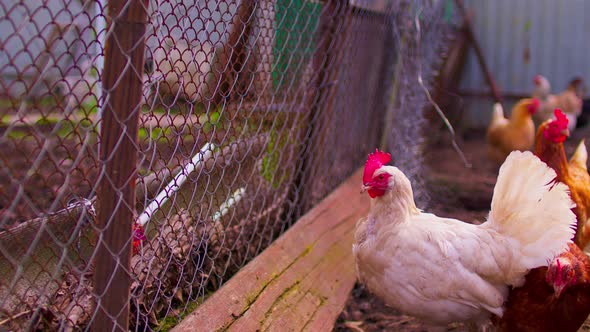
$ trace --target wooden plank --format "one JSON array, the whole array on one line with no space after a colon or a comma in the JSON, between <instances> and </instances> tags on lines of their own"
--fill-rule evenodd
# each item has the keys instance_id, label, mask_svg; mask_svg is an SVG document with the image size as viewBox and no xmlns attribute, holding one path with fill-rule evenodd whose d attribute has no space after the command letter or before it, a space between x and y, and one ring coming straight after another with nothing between
<instances>
[{"instance_id":1,"label":"wooden plank","mask_svg":"<svg viewBox=\"0 0 590 332\"><path fill-rule=\"evenodd\" d=\"M343 308L356 279L352 249L354 228L357 220L367 214L369 207L368 197L359 193L362 170L358 171L315 207L299 219L297 223L224 285L199 307L172 330L173 332L196 331L214 331L225 330L232 331L279 330L283 331L302 330L310 331L331 330L335 320Z\"/></svg>"},{"instance_id":2,"label":"wooden plank","mask_svg":"<svg viewBox=\"0 0 590 332\"><path fill-rule=\"evenodd\" d=\"M97 311L91 324L93 331L127 331L129 319L129 301L131 281L130 271L132 226L135 212L135 186L137 174L136 162L137 158L139 107L142 89L142 77L137 74L143 71L148 0L121 1L109 0L108 4L109 34L105 48L105 64L103 78L105 94L100 145L100 159L103 169L99 182L97 195L100 202L96 227L99 233L95 259L94 290L97 303Z\"/></svg>"}]
</instances>

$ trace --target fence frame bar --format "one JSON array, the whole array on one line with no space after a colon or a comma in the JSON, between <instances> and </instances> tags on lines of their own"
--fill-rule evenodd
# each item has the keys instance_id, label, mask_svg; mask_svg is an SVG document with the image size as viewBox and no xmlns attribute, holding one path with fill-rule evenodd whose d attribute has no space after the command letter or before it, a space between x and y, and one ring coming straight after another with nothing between
<instances>
[{"instance_id":1,"label":"fence frame bar","mask_svg":"<svg viewBox=\"0 0 590 332\"><path fill-rule=\"evenodd\" d=\"M97 308L92 323L92 331L127 331L129 324L129 306L131 279L129 274L131 258L130 240L135 211L135 186L137 175L137 154L139 115L138 107L142 91L142 83L141 76L143 71L148 0L109 0L107 5L108 35L105 47L105 60L103 76L104 104L100 140L101 144L100 159L103 170L99 180L97 195L100 203L97 217L98 239L95 266L94 280Z\"/></svg>"}]
</instances>

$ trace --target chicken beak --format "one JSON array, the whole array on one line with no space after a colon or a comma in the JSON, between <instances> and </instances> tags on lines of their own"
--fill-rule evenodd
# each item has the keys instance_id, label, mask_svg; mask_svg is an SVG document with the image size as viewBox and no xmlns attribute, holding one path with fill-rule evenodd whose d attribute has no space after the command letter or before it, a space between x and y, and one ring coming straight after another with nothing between
<instances>
[{"instance_id":1,"label":"chicken beak","mask_svg":"<svg viewBox=\"0 0 590 332\"><path fill-rule=\"evenodd\" d=\"M567 137L571 136L570 135L570 133L569 129L565 128L567 129L563 129L561 132L561 134Z\"/></svg>"},{"instance_id":2,"label":"chicken beak","mask_svg":"<svg viewBox=\"0 0 590 332\"><path fill-rule=\"evenodd\" d=\"M555 286L554 284L554 287L555 297L558 298L560 297L562 292L564 288L564 286Z\"/></svg>"},{"instance_id":3,"label":"chicken beak","mask_svg":"<svg viewBox=\"0 0 590 332\"><path fill-rule=\"evenodd\" d=\"M367 189L368 191L371 187L370 184L363 184L361 188L361 189L360 193L363 194L367 192Z\"/></svg>"}]
</instances>

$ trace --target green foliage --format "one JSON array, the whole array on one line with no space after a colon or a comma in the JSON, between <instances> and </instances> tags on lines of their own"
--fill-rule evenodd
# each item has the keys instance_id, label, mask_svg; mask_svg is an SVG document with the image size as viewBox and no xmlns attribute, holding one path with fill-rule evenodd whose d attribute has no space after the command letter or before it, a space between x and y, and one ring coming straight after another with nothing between
<instances>
[{"instance_id":1,"label":"green foliage","mask_svg":"<svg viewBox=\"0 0 590 332\"><path fill-rule=\"evenodd\" d=\"M90 100L79 105L79 110L83 112L86 115L94 114L98 112L98 106L97 99L95 96L91 96L93 97L86 98Z\"/></svg>"},{"instance_id":2,"label":"green foliage","mask_svg":"<svg viewBox=\"0 0 590 332\"><path fill-rule=\"evenodd\" d=\"M454 15L454 5L452 0L448 0L445 2L444 11L444 19L446 23L451 23Z\"/></svg>"},{"instance_id":3,"label":"green foliage","mask_svg":"<svg viewBox=\"0 0 590 332\"><path fill-rule=\"evenodd\" d=\"M524 31L527 32L529 32L531 28L532 24L532 22L529 18L525 23L524 27Z\"/></svg>"},{"instance_id":4,"label":"green foliage","mask_svg":"<svg viewBox=\"0 0 590 332\"><path fill-rule=\"evenodd\" d=\"M273 86L277 89L281 89L287 86L296 86L300 79L303 72L298 66L302 63L308 63L310 60L316 47L315 33L319 24L319 20L322 8L322 4L304 0L278 0L275 5L275 19L277 26L275 34L275 45L273 48L274 64L272 74Z\"/></svg>"},{"instance_id":5,"label":"green foliage","mask_svg":"<svg viewBox=\"0 0 590 332\"><path fill-rule=\"evenodd\" d=\"M42 126L47 126L58 123L58 119L54 118L46 117L45 116L40 118L35 122L35 125Z\"/></svg>"},{"instance_id":6,"label":"green foliage","mask_svg":"<svg viewBox=\"0 0 590 332\"><path fill-rule=\"evenodd\" d=\"M144 140L148 139L160 142L165 142L169 140L172 136L173 132L171 127L163 128L159 127L151 128L147 128L143 127L139 129L138 134L140 140Z\"/></svg>"},{"instance_id":7,"label":"green foliage","mask_svg":"<svg viewBox=\"0 0 590 332\"><path fill-rule=\"evenodd\" d=\"M15 104L13 101L13 100L5 98L0 98L0 108L3 109L7 109L11 108L15 106Z\"/></svg>"},{"instance_id":8,"label":"green foliage","mask_svg":"<svg viewBox=\"0 0 590 332\"><path fill-rule=\"evenodd\" d=\"M1 117L0 118L0 127L8 127L11 122L12 116L7 114Z\"/></svg>"},{"instance_id":9,"label":"green foliage","mask_svg":"<svg viewBox=\"0 0 590 332\"><path fill-rule=\"evenodd\" d=\"M34 106L43 107L47 107L56 105L56 101L55 96L47 96L39 98L33 100L23 99L0 98L0 109L12 109L20 107L22 103L29 107Z\"/></svg>"},{"instance_id":10,"label":"green foliage","mask_svg":"<svg viewBox=\"0 0 590 332\"><path fill-rule=\"evenodd\" d=\"M30 135L25 131L16 129L17 130L10 130L7 136L8 138L15 139L20 139Z\"/></svg>"},{"instance_id":11,"label":"green foliage","mask_svg":"<svg viewBox=\"0 0 590 332\"><path fill-rule=\"evenodd\" d=\"M199 121L202 125L202 129L204 133L209 133L220 123L221 117L221 113L218 111L213 111L212 113L199 115Z\"/></svg>"}]
</instances>

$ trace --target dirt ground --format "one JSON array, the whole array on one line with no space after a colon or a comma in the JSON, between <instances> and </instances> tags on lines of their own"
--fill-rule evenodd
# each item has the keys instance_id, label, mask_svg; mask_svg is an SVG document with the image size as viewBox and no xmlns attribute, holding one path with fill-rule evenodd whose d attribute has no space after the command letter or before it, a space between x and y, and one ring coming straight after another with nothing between
<instances>
[{"instance_id":1,"label":"dirt ground","mask_svg":"<svg viewBox=\"0 0 590 332\"><path fill-rule=\"evenodd\" d=\"M458 143L472 167L467 169L451 145L447 135L443 132L438 136L439 140L429 144L425 154L428 167L425 178L431 198L429 204L428 211L441 216L455 218L469 222L479 223L484 221L488 213L498 168L487 160L484 131L472 131L463 133L459 139ZM361 285L357 284L352 291L348 301L335 326L334 331L429 331L428 327L415 318L403 315L386 305L370 293ZM575 130L570 138L565 143L566 153L569 157L573 152L580 139L590 137L590 126ZM447 331L468 331L466 327L461 324L452 324L447 327ZM589 319L579 331L590 331L590 319Z\"/></svg>"}]
</instances>

